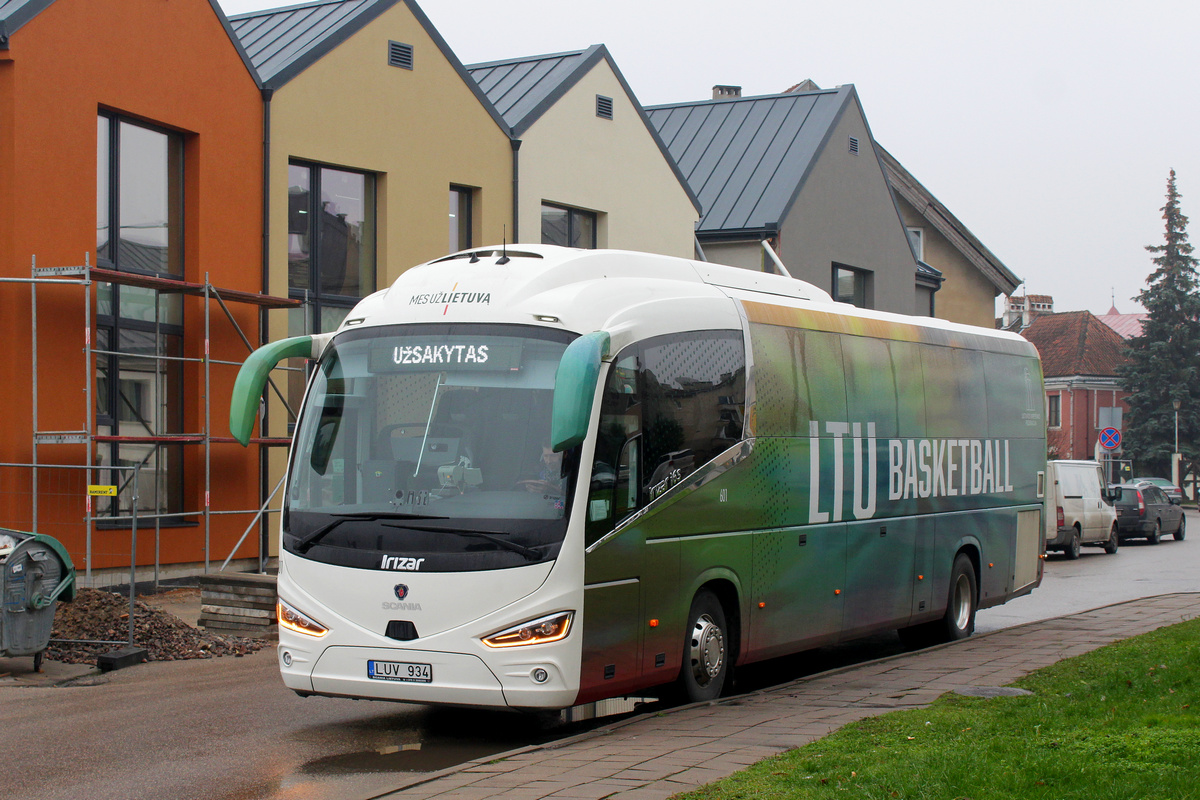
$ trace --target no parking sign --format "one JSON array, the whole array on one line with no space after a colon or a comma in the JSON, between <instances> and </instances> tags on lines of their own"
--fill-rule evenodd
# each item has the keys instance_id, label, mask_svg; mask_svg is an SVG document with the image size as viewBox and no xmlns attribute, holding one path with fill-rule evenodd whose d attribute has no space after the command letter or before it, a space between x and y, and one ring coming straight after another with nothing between
<instances>
[{"instance_id":1,"label":"no parking sign","mask_svg":"<svg viewBox=\"0 0 1200 800\"><path fill-rule=\"evenodd\" d=\"M1113 450L1118 448L1121 443L1121 435L1120 431L1113 427L1106 427L1100 432L1099 443L1106 450Z\"/></svg>"}]
</instances>

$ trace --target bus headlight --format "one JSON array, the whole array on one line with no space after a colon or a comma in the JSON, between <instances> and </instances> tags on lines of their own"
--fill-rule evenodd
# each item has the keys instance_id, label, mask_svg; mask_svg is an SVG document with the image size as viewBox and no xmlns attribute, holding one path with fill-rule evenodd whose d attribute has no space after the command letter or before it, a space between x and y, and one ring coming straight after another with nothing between
<instances>
[{"instance_id":1,"label":"bus headlight","mask_svg":"<svg viewBox=\"0 0 1200 800\"><path fill-rule=\"evenodd\" d=\"M280 626L297 633L319 638L328 633L328 628L301 612L282 600L277 600L277 618Z\"/></svg>"},{"instance_id":2,"label":"bus headlight","mask_svg":"<svg viewBox=\"0 0 1200 800\"><path fill-rule=\"evenodd\" d=\"M568 635L574 615L574 611L567 611L539 618L504 630L483 638L483 643L489 647L498 648L540 644L562 640Z\"/></svg>"}]
</instances>

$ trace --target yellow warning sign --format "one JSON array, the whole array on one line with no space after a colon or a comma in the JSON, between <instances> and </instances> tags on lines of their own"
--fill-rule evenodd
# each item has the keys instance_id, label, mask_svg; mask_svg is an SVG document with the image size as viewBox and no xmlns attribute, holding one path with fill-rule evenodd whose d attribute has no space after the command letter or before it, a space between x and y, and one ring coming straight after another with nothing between
<instances>
[{"instance_id":1,"label":"yellow warning sign","mask_svg":"<svg viewBox=\"0 0 1200 800\"><path fill-rule=\"evenodd\" d=\"M114 485L88 485L88 496L116 496L117 492L117 487Z\"/></svg>"}]
</instances>

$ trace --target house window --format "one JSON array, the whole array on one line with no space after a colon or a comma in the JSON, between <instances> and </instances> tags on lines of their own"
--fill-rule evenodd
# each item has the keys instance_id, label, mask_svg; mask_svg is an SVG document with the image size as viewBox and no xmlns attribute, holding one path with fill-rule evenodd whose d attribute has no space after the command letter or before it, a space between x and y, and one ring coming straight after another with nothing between
<instances>
[{"instance_id":1,"label":"house window","mask_svg":"<svg viewBox=\"0 0 1200 800\"><path fill-rule=\"evenodd\" d=\"M288 297L305 301L305 307L290 327L302 333L324 333L335 329L359 300L374 291L376 285L375 182L374 175L293 161L289 166L288 233Z\"/></svg>"},{"instance_id":2,"label":"house window","mask_svg":"<svg viewBox=\"0 0 1200 800\"><path fill-rule=\"evenodd\" d=\"M872 308L872 272L834 264L833 269L833 296L836 301L848 303L861 308Z\"/></svg>"},{"instance_id":3,"label":"house window","mask_svg":"<svg viewBox=\"0 0 1200 800\"><path fill-rule=\"evenodd\" d=\"M473 190L467 187L451 186L449 192L449 252L452 253L468 249L473 246L472 238L473 216Z\"/></svg>"},{"instance_id":4,"label":"house window","mask_svg":"<svg viewBox=\"0 0 1200 800\"><path fill-rule=\"evenodd\" d=\"M594 249L597 245L597 216L594 212L543 203L541 209L541 240L543 244L553 244L577 248Z\"/></svg>"},{"instance_id":5,"label":"house window","mask_svg":"<svg viewBox=\"0 0 1200 800\"><path fill-rule=\"evenodd\" d=\"M916 257L920 261L924 261L924 243L923 228L915 227L908 227L906 229Z\"/></svg>"},{"instance_id":6,"label":"house window","mask_svg":"<svg viewBox=\"0 0 1200 800\"><path fill-rule=\"evenodd\" d=\"M1049 428L1061 428L1061 396L1057 394L1047 396L1047 424Z\"/></svg>"},{"instance_id":7,"label":"house window","mask_svg":"<svg viewBox=\"0 0 1200 800\"><path fill-rule=\"evenodd\" d=\"M104 283L97 285L97 339L95 348L97 433L104 436L137 437L143 442L100 442L96 454L101 465L140 466L136 488L130 472L114 472L106 479L121 488L115 500L102 499L97 508L97 516L130 514L135 488L140 512L164 514L182 511L182 448L152 441L182 431L182 354L183 316L180 295L141 287ZM183 277L183 175L184 143L182 135L102 112L97 119L97 265L116 270L171 279Z\"/></svg>"}]
</instances>

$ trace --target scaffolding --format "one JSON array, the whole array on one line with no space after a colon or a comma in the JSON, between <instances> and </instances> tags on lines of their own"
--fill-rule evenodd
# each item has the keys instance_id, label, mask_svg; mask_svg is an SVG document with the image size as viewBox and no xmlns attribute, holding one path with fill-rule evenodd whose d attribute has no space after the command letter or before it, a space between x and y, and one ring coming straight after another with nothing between
<instances>
[{"instance_id":1,"label":"scaffolding","mask_svg":"<svg viewBox=\"0 0 1200 800\"><path fill-rule=\"evenodd\" d=\"M303 306L299 300L215 287L206 272L203 283L112 270L91 265L87 254L82 266L40 268L33 256L30 278L0 278L0 283L28 283L31 288L32 449L33 527L37 531L37 484L39 467L55 466L39 459L39 445L80 444L86 447L86 464L100 474L118 465L94 463L97 444L132 444L146 448L138 467L155 460L154 507L153 517L155 525L154 582L159 580L161 519L202 516L204 533L204 574L211 570L212 516L254 514L253 519L222 565L227 565L252 529L269 511L269 504L278 487L267 496L261 507L243 510L214 510L212 506L212 445L235 442L232 436L216 436L212 429L212 365L240 367L242 362L212 359L212 308L214 300L249 353L255 349L227 305L232 302L257 306L261 310L296 308ZM122 435L114 416L113 434L99 434L93 393L97 356L202 364L203 408L201 430L193 433L162 433L162 420L157 416L153 427L140 418L139 422L151 433L143 436ZM39 425L38 286L81 286L84 296L84 333L83 337L85 410L82 428L75 430L42 430ZM98 348L93 340L93 299L93 284L107 284L155 290L155 353L121 351L119 341L110 341L107 349ZM161 448L175 445L190 445L204 448L203 503L199 511L183 510L159 513ZM200 297L203 301L203 350L199 357L171 356L159 351L162 320L158 294ZM90 495L86 504L86 563L85 583L91 585L93 529L98 520L120 522L123 517L96 516ZM249 440L261 448L290 445L290 438L261 436ZM269 384L292 419L296 418L282 391L271 380ZM259 547L259 570L265 566L265 548ZM130 479L126 477L118 490L119 498ZM162 415L162 403L156 403L155 414ZM156 365L155 381L164 380ZM136 497L140 488L134 486L131 494Z\"/></svg>"}]
</instances>

